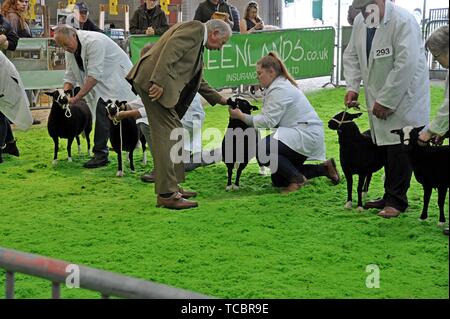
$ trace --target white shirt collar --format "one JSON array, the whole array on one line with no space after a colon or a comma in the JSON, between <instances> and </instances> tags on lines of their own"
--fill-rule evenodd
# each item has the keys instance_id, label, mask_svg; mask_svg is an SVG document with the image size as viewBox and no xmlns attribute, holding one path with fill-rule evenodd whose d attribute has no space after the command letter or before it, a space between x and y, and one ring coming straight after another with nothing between
<instances>
[{"instance_id":1,"label":"white shirt collar","mask_svg":"<svg viewBox=\"0 0 450 319\"><path fill-rule=\"evenodd\" d=\"M205 33L204 36L203 46L206 46L208 38L208 33L206 24L204 24Z\"/></svg>"}]
</instances>

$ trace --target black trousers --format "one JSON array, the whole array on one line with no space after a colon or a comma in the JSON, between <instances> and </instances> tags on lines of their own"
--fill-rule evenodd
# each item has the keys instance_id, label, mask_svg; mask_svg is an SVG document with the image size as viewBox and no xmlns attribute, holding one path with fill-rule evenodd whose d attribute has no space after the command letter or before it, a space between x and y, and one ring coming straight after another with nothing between
<instances>
[{"instance_id":1,"label":"black trousers","mask_svg":"<svg viewBox=\"0 0 450 319\"><path fill-rule=\"evenodd\" d=\"M109 153L107 143L109 138L110 132L110 123L108 118L106 109L106 105L99 100L97 103L96 112L96 119L94 137L94 145L93 150L95 158L107 158Z\"/></svg>"},{"instance_id":2,"label":"black trousers","mask_svg":"<svg viewBox=\"0 0 450 319\"><path fill-rule=\"evenodd\" d=\"M412 175L412 167L407 152L403 148L401 144L395 145L383 146L386 151L385 180L384 186L385 190L385 193L383 197L386 202L386 206L393 207L403 212L408 206L407 192L409 188Z\"/></svg>"},{"instance_id":3,"label":"black trousers","mask_svg":"<svg viewBox=\"0 0 450 319\"><path fill-rule=\"evenodd\" d=\"M3 147L7 143L14 141L14 139L9 119L1 112L0 113L0 147Z\"/></svg>"},{"instance_id":4,"label":"black trousers","mask_svg":"<svg viewBox=\"0 0 450 319\"><path fill-rule=\"evenodd\" d=\"M265 163L258 159L259 165L269 166L274 160L278 160L278 169L271 175L273 186L278 187L285 187L294 182L301 182L303 179L301 175L305 176L308 179L321 176L326 176L327 172L325 167L321 164L304 164L307 158L307 157L293 150L280 141L274 140L272 134L264 139L265 153L271 161ZM278 147L278 152L276 153L271 152L270 147L271 143L277 143Z\"/></svg>"}]
</instances>

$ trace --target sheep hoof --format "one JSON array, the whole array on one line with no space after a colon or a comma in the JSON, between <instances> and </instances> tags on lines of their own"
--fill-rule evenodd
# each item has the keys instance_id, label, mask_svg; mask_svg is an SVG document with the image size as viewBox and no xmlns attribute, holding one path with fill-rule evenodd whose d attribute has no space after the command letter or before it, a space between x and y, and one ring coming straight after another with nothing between
<instances>
[{"instance_id":1,"label":"sheep hoof","mask_svg":"<svg viewBox=\"0 0 450 319\"><path fill-rule=\"evenodd\" d=\"M73 162L72 158L70 157L68 157L68 162Z\"/></svg>"},{"instance_id":2,"label":"sheep hoof","mask_svg":"<svg viewBox=\"0 0 450 319\"><path fill-rule=\"evenodd\" d=\"M364 208L362 206L358 206L356 210L359 212L364 212Z\"/></svg>"},{"instance_id":3,"label":"sheep hoof","mask_svg":"<svg viewBox=\"0 0 450 319\"><path fill-rule=\"evenodd\" d=\"M232 187L233 190L239 190L240 187L236 185L233 184Z\"/></svg>"},{"instance_id":4,"label":"sheep hoof","mask_svg":"<svg viewBox=\"0 0 450 319\"><path fill-rule=\"evenodd\" d=\"M88 157L92 157L91 152L92 151L88 150Z\"/></svg>"},{"instance_id":5,"label":"sheep hoof","mask_svg":"<svg viewBox=\"0 0 450 319\"><path fill-rule=\"evenodd\" d=\"M347 203L346 201L345 207L344 205L345 209L352 209L352 201L348 201Z\"/></svg>"},{"instance_id":6,"label":"sheep hoof","mask_svg":"<svg viewBox=\"0 0 450 319\"><path fill-rule=\"evenodd\" d=\"M442 228L443 227L445 226L445 222L440 222L439 221L438 226Z\"/></svg>"},{"instance_id":7,"label":"sheep hoof","mask_svg":"<svg viewBox=\"0 0 450 319\"><path fill-rule=\"evenodd\" d=\"M58 164L58 160L56 159L55 158L52 162L52 166L53 164L54 166Z\"/></svg>"},{"instance_id":8,"label":"sheep hoof","mask_svg":"<svg viewBox=\"0 0 450 319\"><path fill-rule=\"evenodd\" d=\"M123 171L118 171L116 174L117 177L123 177L124 175Z\"/></svg>"},{"instance_id":9,"label":"sheep hoof","mask_svg":"<svg viewBox=\"0 0 450 319\"><path fill-rule=\"evenodd\" d=\"M419 219L420 222L424 222L427 221L427 218L424 219L420 218Z\"/></svg>"},{"instance_id":10,"label":"sheep hoof","mask_svg":"<svg viewBox=\"0 0 450 319\"><path fill-rule=\"evenodd\" d=\"M362 192L362 197L365 198L367 197L368 193L369 192Z\"/></svg>"},{"instance_id":11,"label":"sheep hoof","mask_svg":"<svg viewBox=\"0 0 450 319\"><path fill-rule=\"evenodd\" d=\"M259 175L263 176L267 176L270 175L270 171L267 167L263 166L261 166L259 171Z\"/></svg>"},{"instance_id":12,"label":"sheep hoof","mask_svg":"<svg viewBox=\"0 0 450 319\"><path fill-rule=\"evenodd\" d=\"M137 172L135 170L131 170L130 172L131 174L135 174Z\"/></svg>"},{"instance_id":13,"label":"sheep hoof","mask_svg":"<svg viewBox=\"0 0 450 319\"><path fill-rule=\"evenodd\" d=\"M226 185L226 190L227 192L232 190L233 189L232 185L228 185L227 187Z\"/></svg>"}]
</instances>

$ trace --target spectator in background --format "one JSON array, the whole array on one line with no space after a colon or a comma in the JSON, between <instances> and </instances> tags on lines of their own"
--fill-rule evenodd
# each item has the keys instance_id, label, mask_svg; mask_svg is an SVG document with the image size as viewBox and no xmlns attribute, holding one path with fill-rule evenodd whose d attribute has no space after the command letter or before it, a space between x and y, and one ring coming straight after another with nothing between
<instances>
[{"instance_id":1,"label":"spectator in background","mask_svg":"<svg viewBox=\"0 0 450 319\"><path fill-rule=\"evenodd\" d=\"M223 19L233 30L234 24L238 24L239 22L233 20L233 16L230 5L223 0L205 0L204 2L200 3L195 13L194 20L200 21L204 23L212 19L215 12L224 13L229 16Z\"/></svg>"},{"instance_id":2,"label":"spectator in background","mask_svg":"<svg viewBox=\"0 0 450 319\"><path fill-rule=\"evenodd\" d=\"M87 6L84 2L80 2L75 4L74 8L74 12L73 16L70 17L68 22L67 23L76 29L81 30L88 31L103 32L93 21L89 19L89 10Z\"/></svg>"},{"instance_id":3,"label":"spectator in background","mask_svg":"<svg viewBox=\"0 0 450 319\"><path fill-rule=\"evenodd\" d=\"M353 8L353 7L351 4L348 9L348 11L347 20L350 26L353 26L354 22L354 21L356 17L361 11L357 9Z\"/></svg>"},{"instance_id":4,"label":"spectator in background","mask_svg":"<svg viewBox=\"0 0 450 319\"><path fill-rule=\"evenodd\" d=\"M161 35L166 32L169 28L167 18L165 14L162 10L159 4L159 0L145 0L143 4L137 9L132 18L130 22L130 34L145 34L150 36L157 35Z\"/></svg>"},{"instance_id":5,"label":"spectator in background","mask_svg":"<svg viewBox=\"0 0 450 319\"><path fill-rule=\"evenodd\" d=\"M240 22L240 31L242 34L251 33L257 31L263 30L264 28L264 24L260 17L259 16L259 10L258 3L254 1L250 1L252 2L249 2L246 8L244 17Z\"/></svg>"},{"instance_id":6,"label":"spectator in background","mask_svg":"<svg viewBox=\"0 0 450 319\"><path fill-rule=\"evenodd\" d=\"M25 17L28 8L29 0L5 0L2 6L2 11L6 18L9 22L12 27L13 31L21 38L31 38L32 36L31 31Z\"/></svg>"},{"instance_id":7,"label":"spectator in background","mask_svg":"<svg viewBox=\"0 0 450 319\"><path fill-rule=\"evenodd\" d=\"M8 21L3 17L0 9L0 50L8 50L13 51L16 49L18 42L19 37L17 35L12 28L12 27Z\"/></svg>"},{"instance_id":8,"label":"spectator in background","mask_svg":"<svg viewBox=\"0 0 450 319\"><path fill-rule=\"evenodd\" d=\"M236 7L231 4L229 4L231 11L233 21L235 22L232 28L232 31L238 33L240 33L240 22L239 24L240 19L240 15L239 11ZM227 0L224 0L224 1L228 3Z\"/></svg>"}]
</instances>

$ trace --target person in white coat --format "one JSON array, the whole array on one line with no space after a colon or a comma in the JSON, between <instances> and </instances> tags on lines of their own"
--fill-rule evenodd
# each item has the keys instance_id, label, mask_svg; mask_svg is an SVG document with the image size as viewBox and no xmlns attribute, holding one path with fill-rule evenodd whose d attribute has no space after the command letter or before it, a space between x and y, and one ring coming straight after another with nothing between
<instances>
[{"instance_id":1,"label":"person in white coat","mask_svg":"<svg viewBox=\"0 0 450 319\"><path fill-rule=\"evenodd\" d=\"M109 136L109 123L103 101L112 100L133 100L137 97L132 91L131 85L126 81L125 77L132 68L132 63L127 55L115 42L105 35L98 32L77 30L69 26L63 25L55 28L55 40L66 52L66 71L64 79L64 90L71 90L77 85L81 86L79 93L69 100L69 104L75 104L81 99L86 99L95 120L94 146L93 151L94 157L83 165L87 168L94 168L107 165L109 161L107 143Z\"/></svg>"},{"instance_id":2,"label":"person in white coat","mask_svg":"<svg viewBox=\"0 0 450 319\"><path fill-rule=\"evenodd\" d=\"M267 136L262 143L269 161L265 162L260 156L258 159L259 163L265 166L271 166L272 172L272 182L275 187L284 187L283 194L295 191L302 187L308 179L320 176L327 176L335 184L339 184L339 178L334 159L328 160L321 164L304 165L306 160L325 160L325 148L323 123L284 65L276 53L272 52L257 62L257 75L261 86L266 89L264 92L262 113L254 116L242 113L239 109L229 109L230 117L241 120L251 127L262 129L276 129L274 134ZM275 172L273 168L273 162L277 163Z\"/></svg>"},{"instance_id":3,"label":"person in white coat","mask_svg":"<svg viewBox=\"0 0 450 319\"><path fill-rule=\"evenodd\" d=\"M0 50L0 164L3 160L2 157L2 153L7 153L12 155L19 156L19 152L11 128L10 121L15 124L18 129L26 130L31 126L33 121L31 113L29 109L28 99L22 82L19 74L15 67Z\"/></svg>"},{"instance_id":4,"label":"person in white coat","mask_svg":"<svg viewBox=\"0 0 450 319\"><path fill-rule=\"evenodd\" d=\"M396 217L408 207L407 192L409 188L412 174L412 169L406 153L402 148L398 134L392 134L391 130L411 125L415 127L424 126L428 120L430 109L429 75L424 47L422 41L420 29L413 15L406 10L389 1L381 0L354 0L351 6L362 11L355 19L350 42L344 54L344 73L347 84L347 93L345 97L345 105L349 107L357 107L360 84L364 82L365 93L372 138L373 142L382 148L386 153L384 196L380 199L370 201L366 203L365 208L375 208L380 209L379 216L387 218Z\"/></svg>"}]
</instances>

